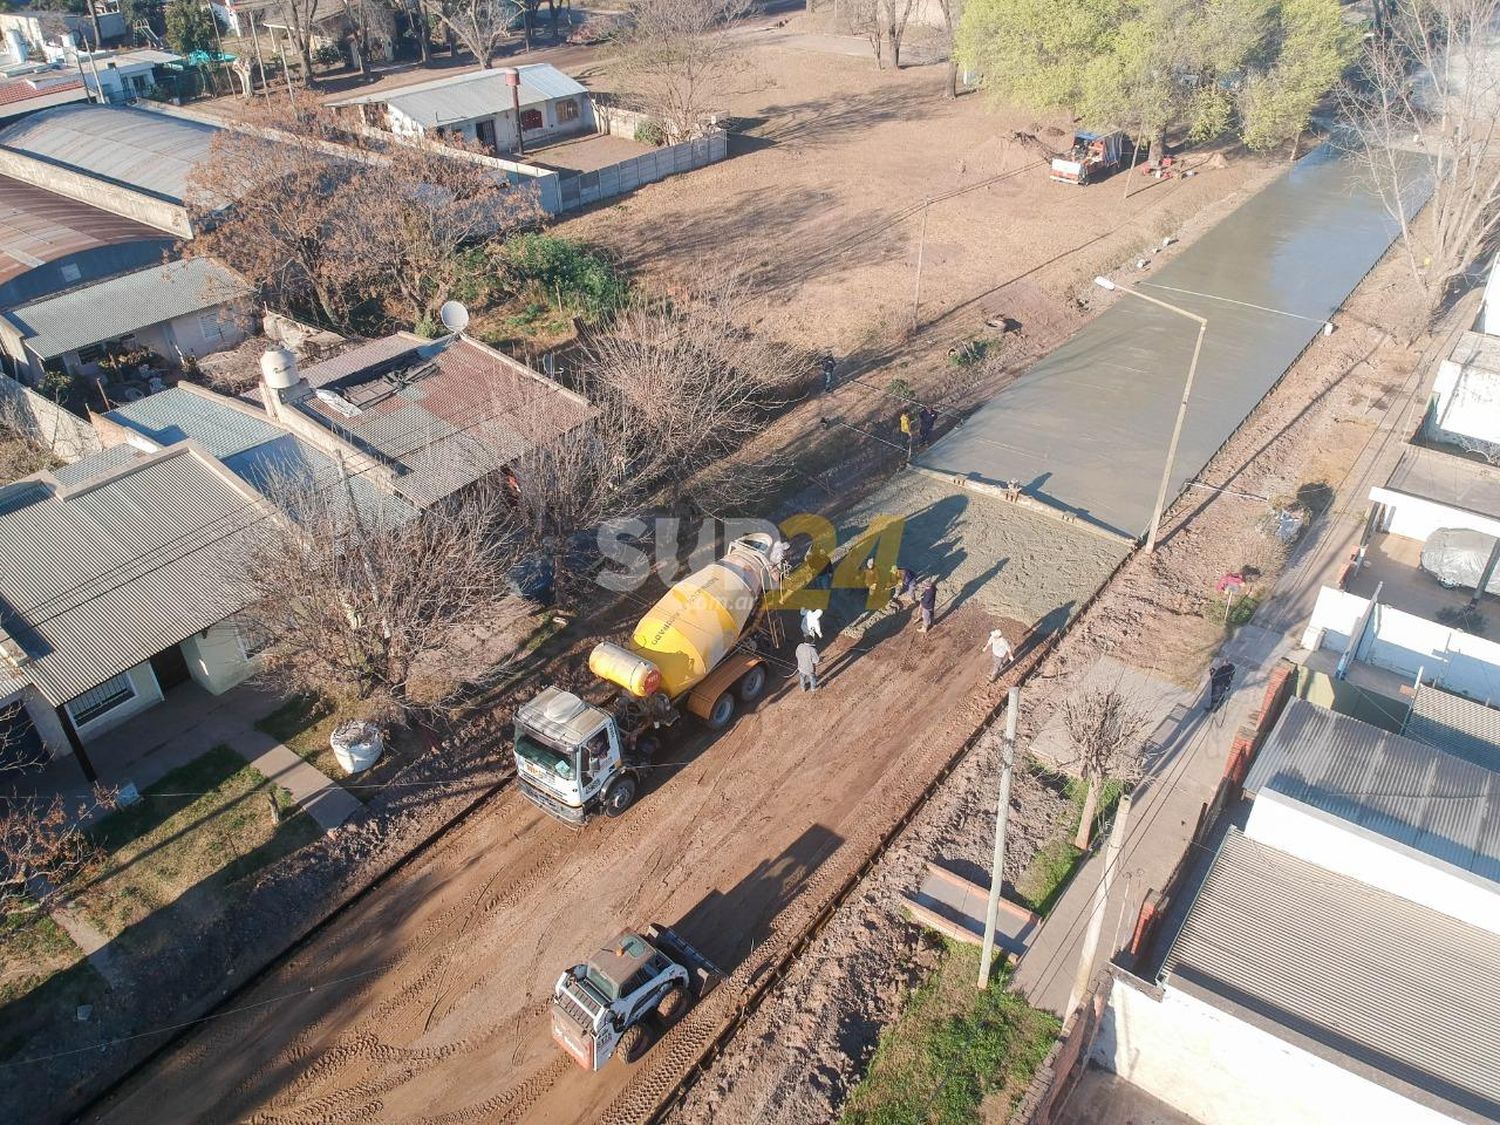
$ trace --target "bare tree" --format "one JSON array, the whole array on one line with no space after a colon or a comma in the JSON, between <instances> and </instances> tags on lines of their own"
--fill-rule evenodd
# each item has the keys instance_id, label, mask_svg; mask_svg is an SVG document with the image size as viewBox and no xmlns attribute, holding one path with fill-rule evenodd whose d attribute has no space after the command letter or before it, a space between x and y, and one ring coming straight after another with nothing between
<instances>
[{"instance_id":1,"label":"bare tree","mask_svg":"<svg viewBox=\"0 0 1500 1125\"><path fill-rule=\"evenodd\" d=\"M494 54L501 41L506 38L508 24L513 8L509 0L418 0L424 12L438 23L470 52L484 69L492 68Z\"/></svg>"},{"instance_id":2,"label":"bare tree","mask_svg":"<svg viewBox=\"0 0 1500 1125\"><path fill-rule=\"evenodd\" d=\"M743 508L763 498L785 467L782 455L759 454L753 445L775 413L787 404L790 389L804 366L787 346L756 336L743 328L745 292L743 283L732 274L709 278L673 306L638 306L623 313L610 328L585 341L590 380L587 390L592 402L618 401L627 476L652 489L661 489L669 503L687 501L709 514Z\"/></svg>"},{"instance_id":3,"label":"bare tree","mask_svg":"<svg viewBox=\"0 0 1500 1125\"><path fill-rule=\"evenodd\" d=\"M870 44L878 67L883 69L883 52L885 37L882 19L882 0L846 0L843 10L846 27L851 34L864 37Z\"/></svg>"},{"instance_id":4,"label":"bare tree","mask_svg":"<svg viewBox=\"0 0 1500 1125\"><path fill-rule=\"evenodd\" d=\"M634 8L635 24L625 36L621 66L644 109L659 121L673 143L699 134L724 93L727 79L742 63L742 44L732 33L732 23L748 11L748 0L644 0Z\"/></svg>"},{"instance_id":5,"label":"bare tree","mask_svg":"<svg viewBox=\"0 0 1500 1125\"><path fill-rule=\"evenodd\" d=\"M1080 850L1088 848L1104 780L1109 778L1132 779L1138 767L1141 748L1138 743L1150 717L1131 703L1117 687L1091 689L1067 699L1063 705L1064 728L1074 746L1082 777L1087 789L1075 844Z\"/></svg>"},{"instance_id":6,"label":"bare tree","mask_svg":"<svg viewBox=\"0 0 1500 1125\"><path fill-rule=\"evenodd\" d=\"M943 20L944 36L947 58L947 74L946 89L948 97L956 99L958 91L959 69L957 37L957 29L962 17L963 7L963 0L937 0Z\"/></svg>"},{"instance_id":7,"label":"bare tree","mask_svg":"<svg viewBox=\"0 0 1500 1125\"><path fill-rule=\"evenodd\" d=\"M309 86L316 85L312 56L312 40L317 21L328 12L322 6L326 0L279 0L280 13L302 65L304 80Z\"/></svg>"},{"instance_id":8,"label":"bare tree","mask_svg":"<svg viewBox=\"0 0 1500 1125\"><path fill-rule=\"evenodd\" d=\"M189 205L214 219L183 251L220 257L259 285L272 304L348 332L359 310L384 307L389 317L415 326L451 295L468 245L501 235L539 216L534 195L504 183L462 150L462 143L408 143L394 139L351 137L334 121L311 112L294 113L277 103L257 109L251 129L222 130L212 141L213 158L198 165L193 174Z\"/></svg>"},{"instance_id":9,"label":"bare tree","mask_svg":"<svg viewBox=\"0 0 1500 1125\"><path fill-rule=\"evenodd\" d=\"M1428 316L1436 312L1473 264L1493 249L1500 213L1500 68L1493 48L1500 0L1401 0L1386 5L1382 20L1384 35L1370 40L1359 73L1343 88L1341 101L1361 155L1390 214L1400 226L1402 247L1413 279L1423 295ZM1432 191L1425 209L1415 212L1423 191Z\"/></svg>"},{"instance_id":10,"label":"bare tree","mask_svg":"<svg viewBox=\"0 0 1500 1125\"><path fill-rule=\"evenodd\" d=\"M445 698L458 684L412 680L417 660L441 652L456 627L492 613L509 593L508 574L517 554L507 530L511 512L498 485L482 483L417 516L404 515L390 505L375 504L354 489L352 479L287 480L269 486L278 507L292 518L261 521L248 541L244 580L249 603L241 618L265 643L262 653L266 665L288 685L367 712L369 718L381 718Z\"/></svg>"},{"instance_id":11,"label":"bare tree","mask_svg":"<svg viewBox=\"0 0 1500 1125\"><path fill-rule=\"evenodd\" d=\"M879 0L880 9L890 47L893 68L899 69L901 45L908 21L915 7L916 0Z\"/></svg>"}]
</instances>

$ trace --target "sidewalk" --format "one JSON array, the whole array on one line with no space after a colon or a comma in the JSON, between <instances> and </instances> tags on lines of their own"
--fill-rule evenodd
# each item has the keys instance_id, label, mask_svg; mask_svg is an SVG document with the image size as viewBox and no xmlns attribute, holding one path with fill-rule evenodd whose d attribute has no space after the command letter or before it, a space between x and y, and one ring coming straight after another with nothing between
<instances>
[{"instance_id":1,"label":"sidewalk","mask_svg":"<svg viewBox=\"0 0 1500 1125\"><path fill-rule=\"evenodd\" d=\"M1095 965L1102 965L1129 936L1147 891L1163 885L1179 861L1203 805L1213 799L1234 733L1251 718L1261 703L1269 673L1292 644L1284 635L1246 624L1223 646L1219 655L1237 664L1233 693L1216 714L1206 712L1203 691L1181 692L1162 708L1166 715L1147 741L1148 774L1134 790L1126 836L1106 910ZM1105 828L1097 844L1043 924L1017 967L1012 985L1033 1005L1061 1015L1075 978L1097 886L1103 873Z\"/></svg>"},{"instance_id":2,"label":"sidewalk","mask_svg":"<svg viewBox=\"0 0 1500 1125\"><path fill-rule=\"evenodd\" d=\"M104 735L87 748L103 785L120 786L132 782L140 791L219 744L227 745L272 782L285 788L326 832L336 828L362 807L359 800L305 760L258 729L254 723L276 708L279 698L248 683L216 697L190 683L174 689L163 702ZM40 794L56 793L86 801L92 796L76 761L70 756L50 762L45 769L26 777L27 789Z\"/></svg>"}]
</instances>

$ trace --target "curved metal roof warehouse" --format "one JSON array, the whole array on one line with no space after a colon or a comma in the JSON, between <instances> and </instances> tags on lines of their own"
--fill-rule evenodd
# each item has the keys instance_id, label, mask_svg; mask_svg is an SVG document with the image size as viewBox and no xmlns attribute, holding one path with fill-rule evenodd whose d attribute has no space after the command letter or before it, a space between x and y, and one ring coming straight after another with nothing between
<instances>
[{"instance_id":1,"label":"curved metal roof warehouse","mask_svg":"<svg viewBox=\"0 0 1500 1125\"><path fill-rule=\"evenodd\" d=\"M184 202L188 178L194 167L208 157L211 141L219 131L216 126L137 108L99 105L69 105L43 111L0 130L0 147L177 204Z\"/></svg>"}]
</instances>

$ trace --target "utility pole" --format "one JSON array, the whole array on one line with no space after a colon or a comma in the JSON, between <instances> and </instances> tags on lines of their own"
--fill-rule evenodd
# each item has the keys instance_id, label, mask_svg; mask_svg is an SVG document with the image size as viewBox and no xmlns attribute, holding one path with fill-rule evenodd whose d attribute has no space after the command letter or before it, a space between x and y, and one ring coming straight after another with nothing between
<instances>
[{"instance_id":1,"label":"utility pole","mask_svg":"<svg viewBox=\"0 0 1500 1125\"><path fill-rule=\"evenodd\" d=\"M924 203L922 213L922 222L916 271L912 329L915 334L919 326L920 291L925 249L925 238L926 234L929 203Z\"/></svg>"},{"instance_id":2,"label":"utility pole","mask_svg":"<svg viewBox=\"0 0 1500 1125\"><path fill-rule=\"evenodd\" d=\"M269 85L266 80L265 70L258 33L255 24L255 13L253 9L247 12L249 18L251 35L254 46L255 56L262 88L263 95L269 100L270 97ZM253 80L250 86L253 94L254 88Z\"/></svg>"},{"instance_id":3,"label":"utility pole","mask_svg":"<svg viewBox=\"0 0 1500 1125\"><path fill-rule=\"evenodd\" d=\"M1104 868L1092 902L1090 918L1073 986L1064 1009L1065 1020L1074 1011L1088 988L1107 905L1108 898L1124 839L1131 799L1128 794L1121 796L1105 851Z\"/></svg>"},{"instance_id":4,"label":"utility pole","mask_svg":"<svg viewBox=\"0 0 1500 1125\"><path fill-rule=\"evenodd\" d=\"M991 968L999 902L1002 886L1007 826L1013 768L1019 704L1019 687L1011 687L1008 694L1005 741L998 800L994 852L978 983L980 989L987 988Z\"/></svg>"},{"instance_id":5,"label":"utility pole","mask_svg":"<svg viewBox=\"0 0 1500 1125\"><path fill-rule=\"evenodd\" d=\"M1095 284L1109 291L1120 291L1145 301L1195 322L1198 328L1181 400L1170 440L1145 547L1148 554L1154 553L1177 451L1196 375L1196 371L1207 326L1207 319L1132 288L1122 288L1113 281L1103 276L1095 278Z\"/></svg>"}]
</instances>

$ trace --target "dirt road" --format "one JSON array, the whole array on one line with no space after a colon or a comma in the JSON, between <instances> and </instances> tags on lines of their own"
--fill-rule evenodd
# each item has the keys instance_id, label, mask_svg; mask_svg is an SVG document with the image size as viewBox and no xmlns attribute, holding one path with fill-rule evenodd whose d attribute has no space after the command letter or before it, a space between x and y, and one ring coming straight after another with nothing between
<instances>
[{"instance_id":1,"label":"dirt road","mask_svg":"<svg viewBox=\"0 0 1500 1125\"><path fill-rule=\"evenodd\" d=\"M819 693L803 695L787 680L722 737L689 739L628 816L572 832L510 793L337 922L301 954L235 1003L242 1013L216 1020L136 1081L93 1119L111 1122L178 1120L358 1121L636 1120L670 1087L784 942L800 932L986 714L994 692L981 686L982 663L971 659L989 623L977 606L966 606L924 638L898 617L851 649L845 640L830 647L830 673ZM546 1005L556 974L619 929L654 920L670 922L731 973L730 980L632 1068L616 1062L595 1076L580 1071L549 1042Z\"/></svg>"}]
</instances>

